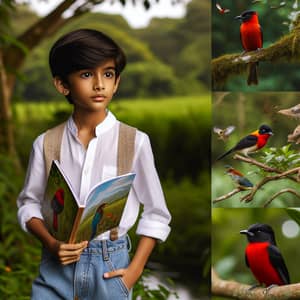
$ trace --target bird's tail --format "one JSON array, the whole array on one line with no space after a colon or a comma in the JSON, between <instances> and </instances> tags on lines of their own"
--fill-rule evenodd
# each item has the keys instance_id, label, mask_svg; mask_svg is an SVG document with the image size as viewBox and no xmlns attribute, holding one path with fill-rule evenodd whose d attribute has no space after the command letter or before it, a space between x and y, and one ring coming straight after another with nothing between
<instances>
[{"instance_id":1,"label":"bird's tail","mask_svg":"<svg viewBox=\"0 0 300 300\"><path fill-rule=\"evenodd\" d=\"M252 84L257 85L258 83L258 62L253 62L255 63L250 63L249 66L248 76L247 80L247 84L250 85Z\"/></svg>"},{"instance_id":2,"label":"bird's tail","mask_svg":"<svg viewBox=\"0 0 300 300\"><path fill-rule=\"evenodd\" d=\"M221 155L216 159L217 161L220 160L232 152L233 152L233 149L231 149L229 150L223 154Z\"/></svg>"}]
</instances>

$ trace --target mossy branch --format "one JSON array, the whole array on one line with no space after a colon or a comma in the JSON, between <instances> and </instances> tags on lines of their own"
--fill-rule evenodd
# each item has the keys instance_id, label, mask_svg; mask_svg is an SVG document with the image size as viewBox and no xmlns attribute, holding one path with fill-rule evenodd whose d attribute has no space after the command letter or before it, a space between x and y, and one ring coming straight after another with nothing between
<instances>
[{"instance_id":1,"label":"mossy branch","mask_svg":"<svg viewBox=\"0 0 300 300\"><path fill-rule=\"evenodd\" d=\"M212 295L225 297L233 299L250 300L293 300L300 299L300 284L293 284L281 286L277 286L267 290L264 288L256 288L249 291L250 285L243 284L235 281L229 281L221 279L212 267L211 274L211 287Z\"/></svg>"},{"instance_id":2,"label":"mossy branch","mask_svg":"<svg viewBox=\"0 0 300 300\"><path fill-rule=\"evenodd\" d=\"M231 75L238 75L247 71L249 62L262 62L262 61L274 63L277 62L283 62L300 61L300 28L299 23L290 34L288 34L279 39L279 40L270 46L266 48L256 51L248 52L243 55L239 54L226 54L212 60L212 81L213 89L215 90L223 86Z\"/></svg>"}]
</instances>

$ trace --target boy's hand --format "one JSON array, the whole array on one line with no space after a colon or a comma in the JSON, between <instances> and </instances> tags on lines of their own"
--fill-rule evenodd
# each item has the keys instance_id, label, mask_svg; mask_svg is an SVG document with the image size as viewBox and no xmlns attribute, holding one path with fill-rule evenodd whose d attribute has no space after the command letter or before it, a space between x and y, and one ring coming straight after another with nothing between
<instances>
[{"instance_id":1,"label":"boy's hand","mask_svg":"<svg viewBox=\"0 0 300 300\"><path fill-rule=\"evenodd\" d=\"M82 252L88 245L88 241L84 241L80 243L74 244L68 244L61 242L57 240L49 233L44 224L43 220L33 217L26 224L28 230L36 236L50 252L57 256L62 265L66 265L78 261Z\"/></svg>"},{"instance_id":2,"label":"boy's hand","mask_svg":"<svg viewBox=\"0 0 300 300\"><path fill-rule=\"evenodd\" d=\"M112 277L121 276L124 284L130 290L141 275L148 258L152 251L156 243L156 240L152 238L144 236L141 236L140 240L138 244L137 249L133 258L131 262L128 267L129 268L115 270L115 271L104 273L103 277L107 279Z\"/></svg>"},{"instance_id":3,"label":"boy's hand","mask_svg":"<svg viewBox=\"0 0 300 300\"><path fill-rule=\"evenodd\" d=\"M74 244L70 244L64 243L57 241L56 245L54 249L51 249L53 253L57 256L61 264L66 265L71 263L76 262L80 259L80 256L83 250L87 247L88 243L87 241L82 241L84 242Z\"/></svg>"},{"instance_id":4,"label":"boy's hand","mask_svg":"<svg viewBox=\"0 0 300 300\"><path fill-rule=\"evenodd\" d=\"M125 285L128 289L129 290L132 288L139 278L141 276L143 269L139 270L132 270L129 264L129 267L125 269L119 269L109 272L103 274L105 275L103 275L105 279L111 278L119 276L122 277L122 280Z\"/></svg>"}]
</instances>

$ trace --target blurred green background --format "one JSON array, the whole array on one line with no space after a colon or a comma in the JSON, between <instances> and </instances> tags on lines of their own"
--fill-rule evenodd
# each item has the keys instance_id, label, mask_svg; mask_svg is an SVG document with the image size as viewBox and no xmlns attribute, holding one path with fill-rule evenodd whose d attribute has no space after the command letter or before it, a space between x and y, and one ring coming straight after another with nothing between
<instances>
[{"instance_id":1,"label":"blurred green background","mask_svg":"<svg viewBox=\"0 0 300 300\"><path fill-rule=\"evenodd\" d=\"M270 225L274 229L277 245L281 252L284 259L290 275L291 283L297 283L300 279L300 275L298 270L299 260L298 250L299 230L298 224L293 222L285 223L287 221L293 221L288 214L285 209L275 208L264 209L256 208L250 209L236 208L232 209L228 208L214 208L212 214L212 265L222 279L232 280L250 285L256 284L255 279L250 270L245 263L244 251L247 244L247 240L245 236L240 234L240 230L247 229L251 224L258 223L265 223ZM293 233L293 237L288 237L283 229ZM226 299L219 297L212 297L213 300Z\"/></svg>"},{"instance_id":2,"label":"blurred green background","mask_svg":"<svg viewBox=\"0 0 300 300\"><path fill-rule=\"evenodd\" d=\"M266 174L259 173L259 168L233 159L233 153L217 162L216 158L231 148L242 138L259 128L260 125L267 124L272 128L274 135L270 137L267 145L255 154L249 155L255 159L261 159L262 155L267 148L273 147L280 148L288 144L287 140L287 136L294 131L295 127L299 125L299 120L290 118L277 113L279 110L289 108L299 103L299 93L293 92L278 92L240 93L235 92L229 93L215 92L213 95L213 125L223 129L230 125L236 126L236 128L226 142L219 140L217 134L212 133L212 199L228 193L236 188L231 179L225 172L225 165L230 165L241 172L254 184L261 180ZM243 191L230 198L215 204L214 207L261 207L275 192L279 191L283 188L294 188L299 191L299 184L288 180L279 180L268 183L260 190L256 194L253 201L248 203L240 202L240 197L249 192ZM270 207L276 207L299 206L300 199L291 194L285 193L273 201ZM292 144L290 148L299 153L299 145Z\"/></svg>"},{"instance_id":3,"label":"blurred green background","mask_svg":"<svg viewBox=\"0 0 300 300\"><path fill-rule=\"evenodd\" d=\"M240 22L233 17L240 15L244 10L253 10L257 11L259 17L259 21L263 31L263 48L268 47L290 32L293 27L293 22L298 14L299 6L297 0L284 1L276 0L266 0L258 1L246 0L242 1L234 0L224 0L220 2L222 7L230 9L230 12L226 14L220 14L215 6L217 1L212 1L212 56L215 58L225 54L242 53L243 49L240 40L240 34L239 32ZM264 62L259 63L259 86L247 86L246 80L247 76L246 73L236 76L231 76L224 86L214 87L214 90L249 91L290 91L299 89L300 71L299 62L276 63ZM280 3L286 3L281 8Z\"/></svg>"},{"instance_id":4,"label":"blurred green background","mask_svg":"<svg viewBox=\"0 0 300 300\"><path fill-rule=\"evenodd\" d=\"M2 296L6 299L29 299L32 281L37 275L40 256L40 245L35 238L21 231L17 219L16 198L22 187L32 143L35 137L43 131L67 118L72 108L63 97L58 95L53 87L48 64L48 49L56 39L65 32L82 27L86 27L101 30L110 35L123 47L128 57L128 64L122 76L121 86L110 107L119 119L139 128L149 134L159 175L162 183L168 206L172 215L172 231L166 243L159 245L151 256L149 268L153 267L161 273L164 279L169 277L174 280L176 286L184 285L194 299L206 299L209 293L210 233L210 175L209 160L211 113L209 62L210 52L209 19L210 1L189 1L186 16L181 19L153 19L147 28L139 29L132 29L121 16L96 13L88 13L67 24L54 35L46 39L37 47L28 53L24 67L17 74L17 81L13 96L13 123L15 131L17 153L22 165L22 171L15 169L14 159L8 157L7 153L0 153L0 178L1 216L2 222L0 254L0 285ZM11 19L11 35L15 36L40 18L25 5L17 5ZM135 245L136 241L133 229L131 235Z\"/></svg>"}]
</instances>

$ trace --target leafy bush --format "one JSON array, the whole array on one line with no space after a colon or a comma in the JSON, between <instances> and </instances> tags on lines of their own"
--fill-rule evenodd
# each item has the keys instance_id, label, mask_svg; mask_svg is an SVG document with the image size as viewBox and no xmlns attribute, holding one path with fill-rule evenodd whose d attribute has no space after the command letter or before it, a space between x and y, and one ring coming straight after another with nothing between
<instances>
[{"instance_id":1,"label":"leafy bush","mask_svg":"<svg viewBox=\"0 0 300 300\"><path fill-rule=\"evenodd\" d=\"M119 97L138 97L157 96L174 95L177 91L176 87L177 87L179 83L173 73L172 68L158 61L154 60L149 62L138 62L129 64L124 72L118 92Z\"/></svg>"}]
</instances>

